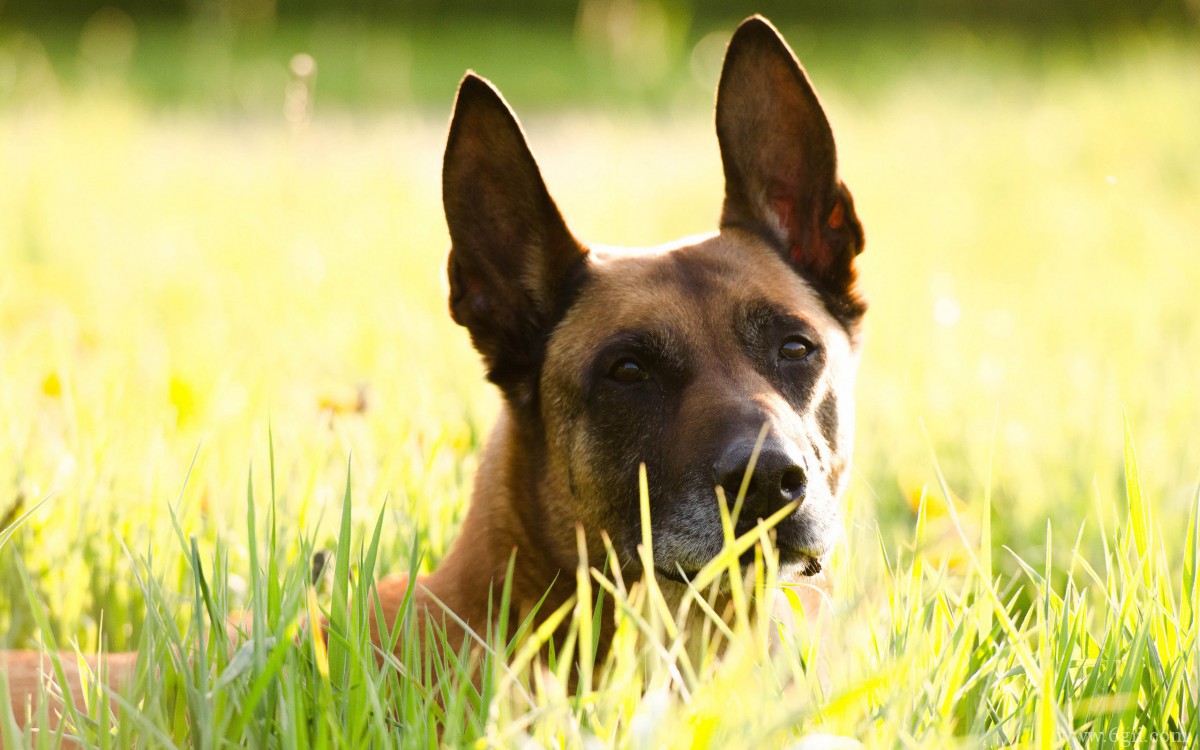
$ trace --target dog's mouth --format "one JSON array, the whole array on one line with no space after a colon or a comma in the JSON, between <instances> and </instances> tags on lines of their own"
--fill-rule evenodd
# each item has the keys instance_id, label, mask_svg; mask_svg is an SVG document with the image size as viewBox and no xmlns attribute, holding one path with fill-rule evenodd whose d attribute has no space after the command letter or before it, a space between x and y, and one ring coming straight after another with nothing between
<instances>
[{"instance_id":1,"label":"dog's mouth","mask_svg":"<svg viewBox=\"0 0 1200 750\"><path fill-rule=\"evenodd\" d=\"M810 552L780 547L778 550L780 567L794 568L800 576L807 577L818 575L822 570L822 564L819 557ZM699 573L699 569L686 569L677 564L672 568L656 564L655 571L661 578L683 584L691 584ZM754 564L755 554L754 547L741 554L739 558L740 568L744 571Z\"/></svg>"}]
</instances>

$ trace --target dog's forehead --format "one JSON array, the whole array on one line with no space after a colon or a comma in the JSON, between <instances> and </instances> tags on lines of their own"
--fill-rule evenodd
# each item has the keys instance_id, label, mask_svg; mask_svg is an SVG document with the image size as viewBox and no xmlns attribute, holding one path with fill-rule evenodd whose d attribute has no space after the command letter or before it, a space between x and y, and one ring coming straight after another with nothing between
<instances>
[{"instance_id":1,"label":"dog's forehead","mask_svg":"<svg viewBox=\"0 0 1200 750\"><path fill-rule=\"evenodd\" d=\"M764 305L807 321L823 338L848 341L845 331L827 311L818 294L761 239L743 232L723 233L687 238L671 244L649 248L590 247L589 280L584 291L569 310L551 344L552 357L555 349L577 357L616 333L641 329L666 329L693 340L704 341L732 333L733 316L753 305Z\"/></svg>"}]
</instances>

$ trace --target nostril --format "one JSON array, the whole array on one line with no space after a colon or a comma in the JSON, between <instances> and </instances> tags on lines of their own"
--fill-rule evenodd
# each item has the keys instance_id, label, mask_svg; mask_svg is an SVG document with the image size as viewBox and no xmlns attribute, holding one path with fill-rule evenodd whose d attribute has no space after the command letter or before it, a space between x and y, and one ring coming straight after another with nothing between
<instances>
[{"instance_id":1,"label":"nostril","mask_svg":"<svg viewBox=\"0 0 1200 750\"><path fill-rule=\"evenodd\" d=\"M758 477L754 474L747 476L747 467L744 462L731 469L727 468L723 469L718 465L713 465L713 474L716 484L722 488L728 500L732 503L742 492L745 483L745 496L750 497L755 494L759 482Z\"/></svg>"},{"instance_id":2,"label":"nostril","mask_svg":"<svg viewBox=\"0 0 1200 750\"><path fill-rule=\"evenodd\" d=\"M795 465L786 469L781 475L780 486L782 492L788 500L795 500L802 499L804 492L806 481L804 471Z\"/></svg>"}]
</instances>

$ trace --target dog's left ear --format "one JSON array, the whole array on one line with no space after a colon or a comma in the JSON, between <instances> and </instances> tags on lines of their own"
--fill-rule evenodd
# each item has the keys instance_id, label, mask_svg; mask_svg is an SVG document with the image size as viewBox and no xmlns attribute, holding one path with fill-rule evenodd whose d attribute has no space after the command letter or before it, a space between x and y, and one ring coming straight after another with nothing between
<instances>
[{"instance_id":1,"label":"dog's left ear","mask_svg":"<svg viewBox=\"0 0 1200 750\"><path fill-rule=\"evenodd\" d=\"M443 162L443 203L452 246L448 264L451 314L455 321L467 328L474 344L485 360L490 378L516 406L526 402L533 396L529 385L543 357L546 337L566 310L574 283L582 274L586 253L567 227L547 189L518 122L499 92L483 79L469 72L460 83Z\"/></svg>"},{"instance_id":2,"label":"dog's left ear","mask_svg":"<svg viewBox=\"0 0 1200 750\"><path fill-rule=\"evenodd\" d=\"M866 309L855 289L855 256L862 251L864 237L850 192L837 176L836 151L832 131L815 92L798 60L775 28L763 18L755 15L741 24L728 45L717 94L716 127L727 185L720 226L748 229L768 238L805 279L811 282L840 316L855 319Z\"/></svg>"}]
</instances>

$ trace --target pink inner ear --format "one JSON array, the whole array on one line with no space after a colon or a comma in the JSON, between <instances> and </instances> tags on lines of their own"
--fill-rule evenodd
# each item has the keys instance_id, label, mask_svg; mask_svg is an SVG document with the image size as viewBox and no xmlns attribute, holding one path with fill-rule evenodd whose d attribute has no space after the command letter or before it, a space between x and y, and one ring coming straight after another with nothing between
<instances>
[{"instance_id":1,"label":"pink inner ear","mask_svg":"<svg viewBox=\"0 0 1200 750\"><path fill-rule=\"evenodd\" d=\"M832 229L838 229L842 227L844 220L844 209L841 201L839 200L831 212L827 222L828 226Z\"/></svg>"},{"instance_id":2,"label":"pink inner ear","mask_svg":"<svg viewBox=\"0 0 1200 750\"><path fill-rule=\"evenodd\" d=\"M820 225L815 212L806 238L801 237L793 200L785 197L773 197L771 203L773 212L785 234L788 243L790 260L797 267L819 273L826 271L831 260L831 254L822 239ZM844 220L840 201L828 219L829 227L838 228Z\"/></svg>"},{"instance_id":3,"label":"pink inner ear","mask_svg":"<svg viewBox=\"0 0 1200 750\"><path fill-rule=\"evenodd\" d=\"M776 218L788 241L795 241L797 230L794 212L794 203L790 198L784 197L772 197L771 204L775 218Z\"/></svg>"}]
</instances>

